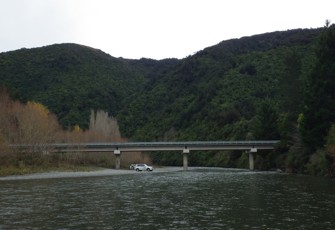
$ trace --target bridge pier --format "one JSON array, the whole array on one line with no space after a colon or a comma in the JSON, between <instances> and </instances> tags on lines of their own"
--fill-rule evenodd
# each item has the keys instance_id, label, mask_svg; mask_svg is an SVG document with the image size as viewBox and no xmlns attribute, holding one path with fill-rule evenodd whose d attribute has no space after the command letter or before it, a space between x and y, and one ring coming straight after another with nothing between
<instances>
[{"instance_id":1,"label":"bridge pier","mask_svg":"<svg viewBox=\"0 0 335 230\"><path fill-rule=\"evenodd\" d=\"M256 151L257 153L257 148L251 148L249 152L249 168L250 170L254 170L254 158Z\"/></svg>"},{"instance_id":2,"label":"bridge pier","mask_svg":"<svg viewBox=\"0 0 335 230\"><path fill-rule=\"evenodd\" d=\"M118 150L114 150L115 160L115 167L116 169L120 169L121 161L121 151L117 149Z\"/></svg>"},{"instance_id":3,"label":"bridge pier","mask_svg":"<svg viewBox=\"0 0 335 230\"><path fill-rule=\"evenodd\" d=\"M188 154L190 151L190 150L186 148L184 149L183 150L183 170L186 171L188 170Z\"/></svg>"}]
</instances>

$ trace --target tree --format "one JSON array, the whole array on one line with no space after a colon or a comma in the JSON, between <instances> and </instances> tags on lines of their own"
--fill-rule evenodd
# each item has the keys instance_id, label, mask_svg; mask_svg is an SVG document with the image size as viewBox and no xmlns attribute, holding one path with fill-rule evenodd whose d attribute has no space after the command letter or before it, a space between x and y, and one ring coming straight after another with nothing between
<instances>
[{"instance_id":1,"label":"tree","mask_svg":"<svg viewBox=\"0 0 335 230\"><path fill-rule=\"evenodd\" d=\"M256 139L271 140L279 139L278 122L278 115L276 107L269 101L265 101L260 105L259 110L257 116L257 120L255 130L255 135Z\"/></svg>"},{"instance_id":2,"label":"tree","mask_svg":"<svg viewBox=\"0 0 335 230\"><path fill-rule=\"evenodd\" d=\"M335 25L330 26L330 22L327 19L323 32L321 33L316 51L316 57L314 67L306 79L304 107L302 116L300 118L300 123L299 125L305 147L308 154L314 153L316 149L324 146L325 142L325 138L331 126L331 122L335 122L335 41Z\"/></svg>"},{"instance_id":3,"label":"tree","mask_svg":"<svg viewBox=\"0 0 335 230\"><path fill-rule=\"evenodd\" d=\"M14 109L15 116L17 123L18 133L18 137L17 141L20 143L29 144L43 144L55 142L56 134L60 129L58 122L55 116L49 112L47 108L41 104L36 102L29 102L21 108Z\"/></svg>"},{"instance_id":4,"label":"tree","mask_svg":"<svg viewBox=\"0 0 335 230\"><path fill-rule=\"evenodd\" d=\"M101 110L99 110L95 113L92 109L91 112L89 128L89 132L94 133L99 136L95 137L99 139L93 140L90 141L120 141L121 139L121 135L120 133L118 124L116 119L112 117L109 117L108 113Z\"/></svg>"},{"instance_id":5,"label":"tree","mask_svg":"<svg viewBox=\"0 0 335 230\"><path fill-rule=\"evenodd\" d=\"M6 90L2 90L0 93L0 131L2 138L6 140L6 142L14 144L32 144L30 145L39 144L43 144L55 142L57 134L60 130L57 119L46 107L39 103L35 102L28 102L27 104L23 104L17 101L13 101L9 96Z\"/></svg>"}]
</instances>

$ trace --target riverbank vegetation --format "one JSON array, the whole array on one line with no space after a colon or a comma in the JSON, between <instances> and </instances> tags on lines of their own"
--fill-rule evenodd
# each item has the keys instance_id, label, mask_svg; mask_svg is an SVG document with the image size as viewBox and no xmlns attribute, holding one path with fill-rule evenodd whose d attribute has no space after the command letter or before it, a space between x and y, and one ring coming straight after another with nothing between
<instances>
[{"instance_id":1,"label":"riverbank vegetation","mask_svg":"<svg viewBox=\"0 0 335 230\"><path fill-rule=\"evenodd\" d=\"M99 167L111 168L115 165L114 153L92 153L70 152L61 153L52 151L48 144L55 143L71 143L94 142L121 142L125 141L121 137L116 119L110 116L105 112L100 110L96 112L91 111L89 129L84 131L77 125L72 128L72 130L65 131L58 123L56 116L49 111L46 107L39 103L29 101L25 104L11 99L4 88L0 93L0 176L15 174L22 174L45 171L56 170L79 170L83 171L95 169ZM122 166L127 168L130 162L142 160L147 160L146 156L140 153L132 153L122 155ZM13 148L12 144L17 145L24 145L29 146L23 148L19 147Z\"/></svg>"},{"instance_id":2,"label":"riverbank vegetation","mask_svg":"<svg viewBox=\"0 0 335 230\"><path fill-rule=\"evenodd\" d=\"M317 175L330 175L335 155L335 111L335 89L334 26L327 22L323 28L280 31L224 41L214 46L209 47L181 60L174 59L154 60L149 59L131 60L113 57L98 50L74 44L60 44L32 49L24 49L0 54L0 84L7 88L9 94L15 101L12 106L15 110L10 114L1 112L5 125L7 119L11 125L4 130L0 137L3 143L1 148L6 149L6 143L33 143L37 140L49 143L56 140L62 142L111 141L120 140L121 134L133 141L164 141L267 140L276 139L281 140L275 151L258 152L255 161L255 168L263 170L280 169L287 172L301 173ZM247 167L248 163L247 154L239 151L223 152L200 152L190 153L189 162L191 166ZM179 153L174 152L168 153L150 153L153 163L164 165L182 165L182 159ZM100 109L103 118L111 121L107 114L114 114L114 136L103 131L104 125L96 130L92 124ZM35 118L44 122L33 125Z\"/></svg>"}]
</instances>

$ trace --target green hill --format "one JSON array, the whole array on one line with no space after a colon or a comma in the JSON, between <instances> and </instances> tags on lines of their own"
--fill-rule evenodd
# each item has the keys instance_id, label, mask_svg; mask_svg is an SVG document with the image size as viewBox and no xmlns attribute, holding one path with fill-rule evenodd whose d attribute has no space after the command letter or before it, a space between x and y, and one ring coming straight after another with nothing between
<instances>
[{"instance_id":1,"label":"green hill","mask_svg":"<svg viewBox=\"0 0 335 230\"><path fill-rule=\"evenodd\" d=\"M77 124L85 128L88 124L88 120L90 109L101 109L108 111L112 114L117 114L119 110L123 107L123 102L126 97L140 91L146 81L142 73L136 72L123 61L106 54L101 51L92 48L74 44L58 44L40 48L30 49L24 49L0 54L0 84L6 86L14 97L22 101L33 100L40 102L45 105L58 116L59 120L64 127L70 127Z\"/></svg>"},{"instance_id":2,"label":"green hill","mask_svg":"<svg viewBox=\"0 0 335 230\"><path fill-rule=\"evenodd\" d=\"M76 124L86 129L90 109L102 109L117 117L123 136L140 141L167 140L235 140L258 139L282 139L281 151L287 153L294 144L297 133L297 120L303 106L305 76L310 72L315 58L314 47L321 29L297 29L263 34L224 41L214 46L206 48L184 59L167 59L158 61L149 59L131 60L113 57L99 50L75 44L60 44L32 49L24 49L0 54L0 85L7 87L12 95L21 101L34 100L42 103L58 116L60 122L66 129ZM238 153L228 156L214 153L207 154L191 154L190 165L242 166L245 159L242 153ZM269 154L266 160L258 162L260 168L283 167L288 155L277 156ZM154 161L165 164L181 164L180 156L176 153L157 158L157 154L152 154Z\"/></svg>"},{"instance_id":3,"label":"green hill","mask_svg":"<svg viewBox=\"0 0 335 230\"><path fill-rule=\"evenodd\" d=\"M136 98L129 101L129 106L123 108L118 117L124 134L139 140L148 140L168 138L188 140L200 139L205 140L231 139L262 138L262 139L275 138L270 135L258 135L250 130L262 103L269 103L281 114L288 113L293 116L295 120L302 101L302 74L308 71L312 57L312 47L319 30L295 30L283 32L277 32L226 41L198 52L194 55L179 61L177 65L152 81Z\"/></svg>"}]
</instances>

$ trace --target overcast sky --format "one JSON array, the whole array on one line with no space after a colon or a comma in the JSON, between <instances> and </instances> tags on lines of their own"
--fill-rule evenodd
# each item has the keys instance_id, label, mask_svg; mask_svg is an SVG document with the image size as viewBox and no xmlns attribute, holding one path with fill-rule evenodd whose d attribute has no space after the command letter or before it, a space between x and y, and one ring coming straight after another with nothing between
<instances>
[{"instance_id":1,"label":"overcast sky","mask_svg":"<svg viewBox=\"0 0 335 230\"><path fill-rule=\"evenodd\" d=\"M156 59L171 58L183 58L196 52L225 40L274 31L301 28L315 28L324 26L325 20L328 19L335 24L335 0L0 0L0 52L4 52L24 48L31 48L60 43L76 43L99 49L115 57L133 58L137 59L144 57Z\"/></svg>"}]
</instances>

